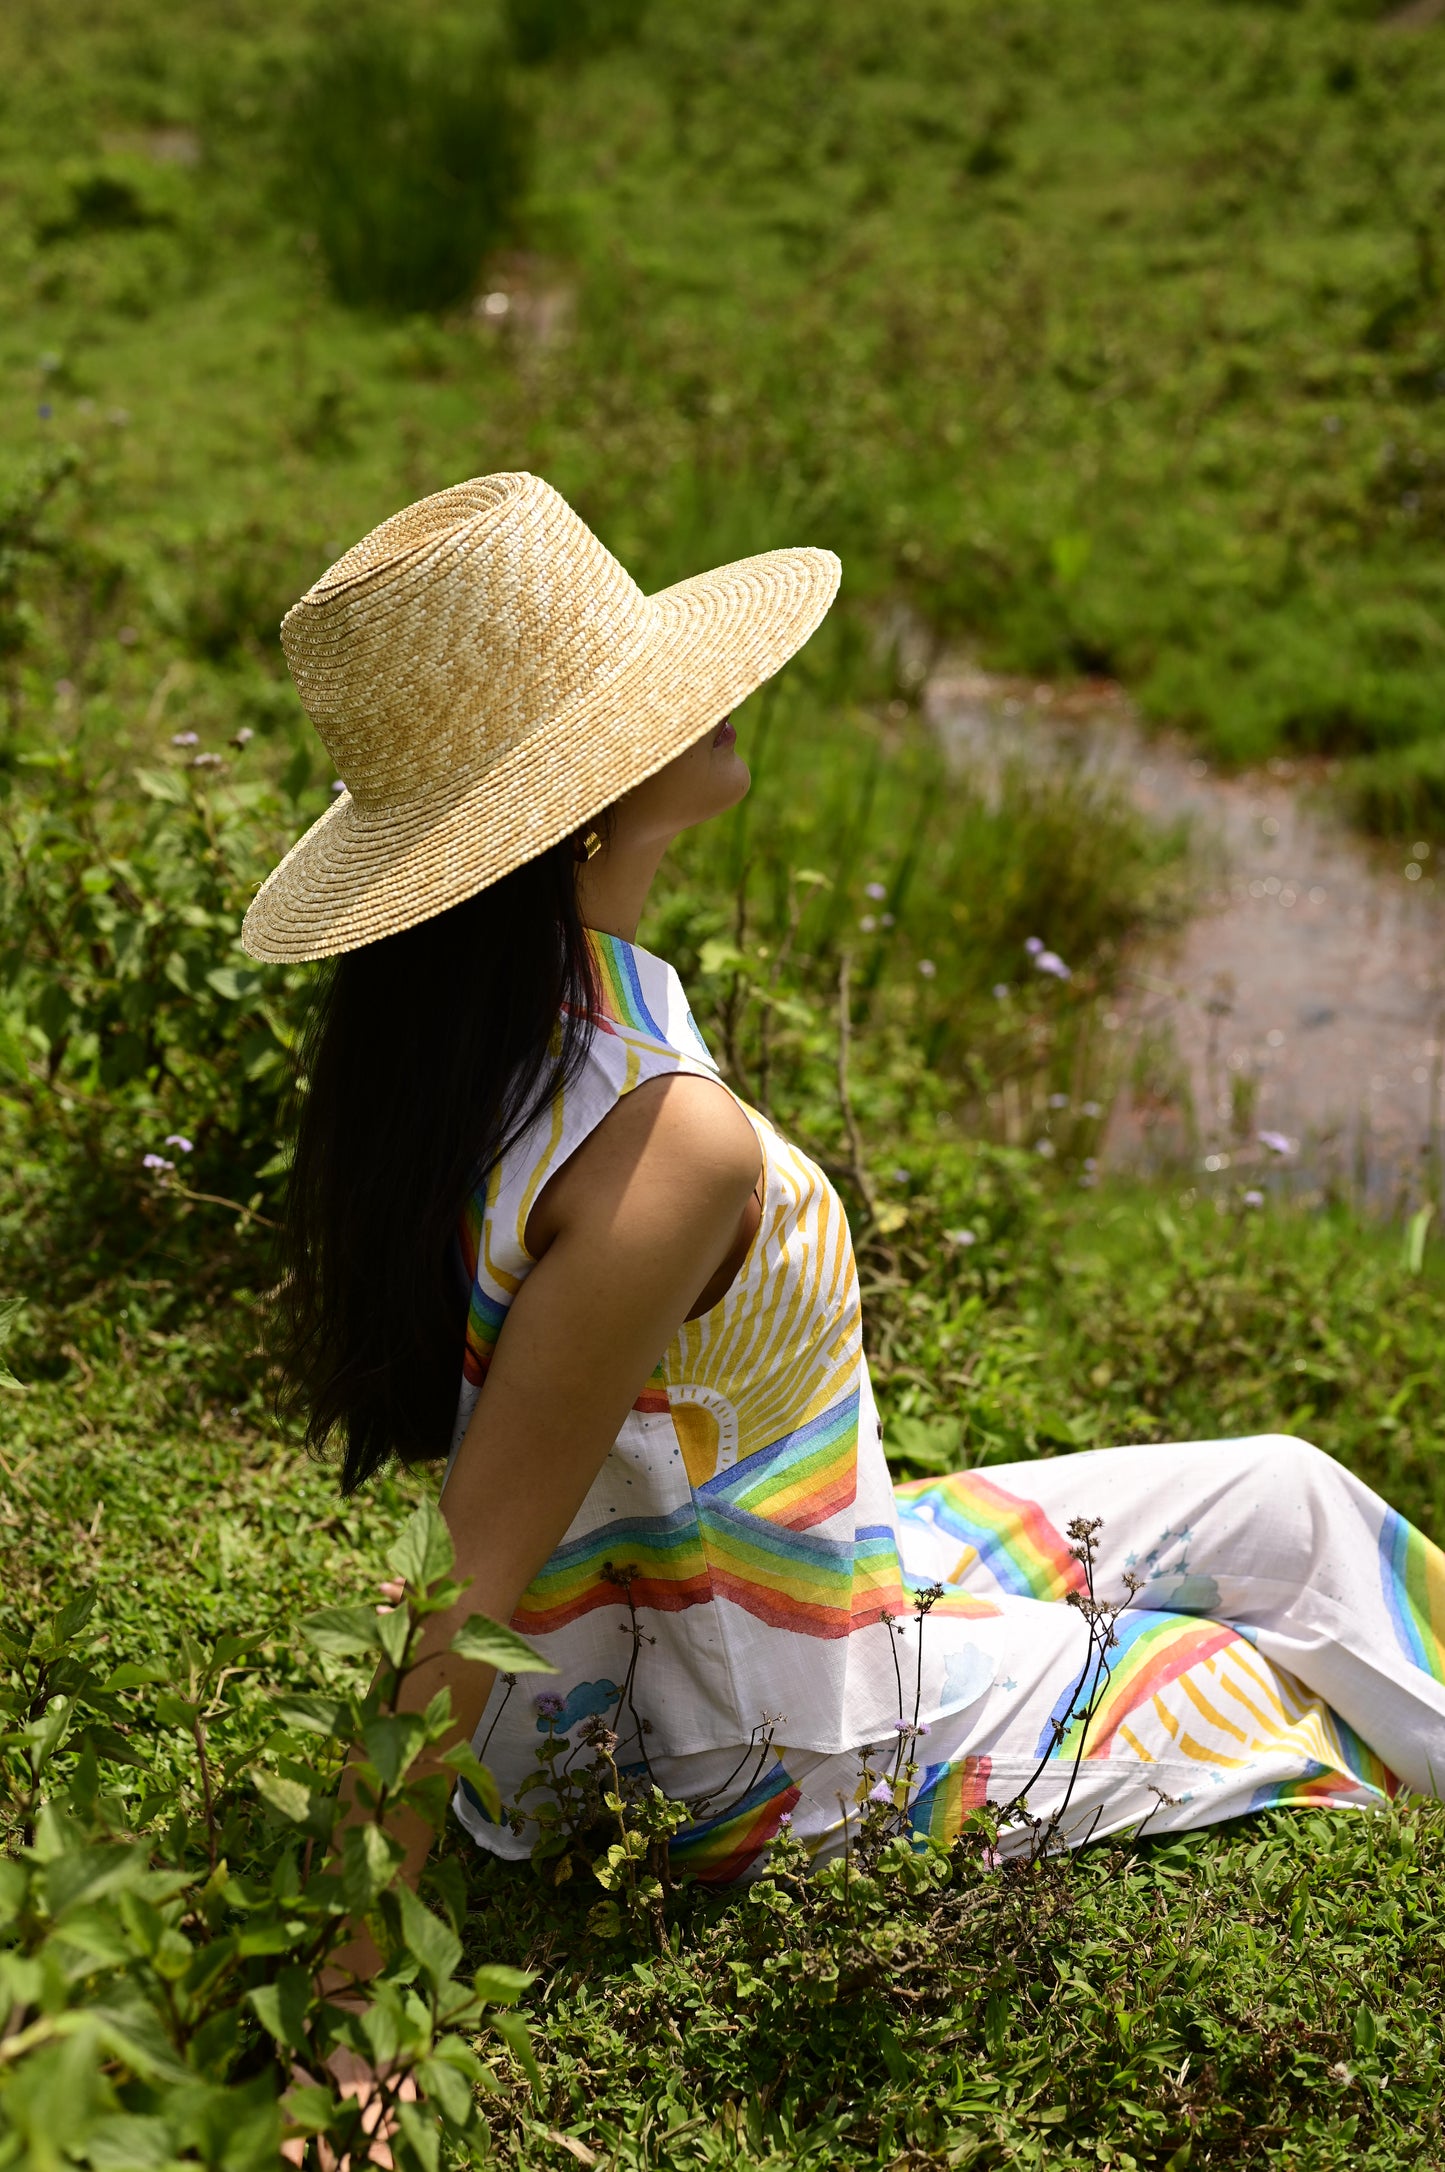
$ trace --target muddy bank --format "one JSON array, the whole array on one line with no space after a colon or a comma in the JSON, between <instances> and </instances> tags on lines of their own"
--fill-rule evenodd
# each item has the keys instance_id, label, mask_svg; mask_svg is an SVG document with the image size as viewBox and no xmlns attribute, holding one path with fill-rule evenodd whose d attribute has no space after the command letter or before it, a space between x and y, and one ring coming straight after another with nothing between
<instances>
[{"instance_id":1,"label":"muddy bank","mask_svg":"<svg viewBox=\"0 0 1445 2172\"><path fill-rule=\"evenodd\" d=\"M1384 1205L1412 1206L1438 1191L1445 1087L1445 840L1414 839L1414 850L1378 848L1349 831L1331 811L1323 775L1277 761L1266 772L1220 776L1184 742L1146 735L1115 688L1086 688L1061 696L944 661L929 676L924 710L953 764L985 779L1005 761L1076 762L1106 773L1153 820L1188 820L1199 876L1197 909L1181 931L1132 958L1123 996L1102 1022L1113 1041L1113 1107L1101 1158L1115 1166L1144 1170L1193 1169L1201 1179L1338 1190Z\"/></svg>"}]
</instances>

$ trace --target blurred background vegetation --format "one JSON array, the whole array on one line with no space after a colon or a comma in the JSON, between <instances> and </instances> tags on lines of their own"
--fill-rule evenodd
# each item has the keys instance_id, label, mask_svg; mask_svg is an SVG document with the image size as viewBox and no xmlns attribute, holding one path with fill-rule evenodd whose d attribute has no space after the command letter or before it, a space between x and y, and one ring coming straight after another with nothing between
<instances>
[{"instance_id":1,"label":"blurred background vegetation","mask_svg":"<svg viewBox=\"0 0 1445 2172\"><path fill-rule=\"evenodd\" d=\"M1445 805L1445 17L1425 0L1392 15L1367 0L894 0L550 0L277 9L258 0L7 2L0 30L0 1276L19 1388L0 1382L0 1458L15 1603L94 1580L109 1637L144 1656L236 1622L281 1645L298 1606L356 1595L416 1491L393 1481L343 1508L270 1417L268 1232L284 1175L289 1060L309 974L253 968L236 941L252 886L328 799L333 776L283 671L277 621L331 559L398 504L471 474L523 466L548 476L649 588L741 553L807 540L843 555L845 594L825 630L739 720L757 789L729 822L686 842L644 936L677 964L732 1079L821 1156L853 1212L890 1451L900 1474L1107 1443L1289 1427L1318 1439L1441 1535L1444 1286L1426 1235L1219 1187L1102 1181L1096 1165L1118 1062L1098 1024L1137 941L1189 908L1187 841L1069 762L963 778L948 771L921 714L928 655L962 647L985 668L1061 685L1108 676L1223 763L1326 753L1354 818L1387 834L1430 834ZM786 2089L767 2042L707 2065L659 2110L671 2050L646 2036L628 1972L568 1992L555 2043L628 2044L617 2135L643 2115L696 2134L697 2162L798 2162L808 2120L823 2162L1040 2162L1008 2075L1076 2062L1049 2162L1199 2163L1395 2163L1425 2111L1377 2089L1320 2111L1331 2050L1368 2068L1417 2038L1441 1987L1372 1976L1370 2025L1320 2015L1284 1955L1258 1963L1273 2034L1219 2020L1158 2039L1214 2076L1195 2102L1149 2052L1115 2089L1112 2049L1051 2048L991 1978L952 2017L971 2071L1002 2076L967 2150L941 2111L955 2057L930 2070L932 2141L886 1999L848 2047L863 2111L839 2126L837 2046ZM1102 1882L1081 1917L1111 2014L1134 1960ZM1186 1912L1202 1858L1184 1853L1139 1906ZM518 2116L514 2162L580 2161ZM587 2133L581 2062L548 2117ZM520 1910L518 1959L561 1935Z\"/></svg>"}]
</instances>

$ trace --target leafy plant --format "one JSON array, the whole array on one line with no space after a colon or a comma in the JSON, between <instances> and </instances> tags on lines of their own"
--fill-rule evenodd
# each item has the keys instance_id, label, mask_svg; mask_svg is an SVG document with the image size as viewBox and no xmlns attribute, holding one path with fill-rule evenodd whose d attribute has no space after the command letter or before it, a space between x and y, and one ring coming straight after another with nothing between
<instances>
[{"instance_id":1,"label":"leafy plant","mask_svg":"<svg viewBox=\"0 0 1445 2172\"><path fill-rule=\"evenodd\" d=\"M530 66L556 59L573 59L599 52L636 36L647 12L649 0L504 0L504 18L511 47L520 61Z\"/></svg>"},{"instance_id":2,"label":"leafy plant","mask_svg":"<svg viewBox=\"0 0 1445 2172\"><path fill-rule=\"evenodd\" d=\"M374 2068L402 2172L435 2172L439 2136L467 2164L490 2154L477 2090L505 2097L509 2085L480 2057L475 2040L489 2033L535 2078L526 2024L511 2010L532 1979L526 1971L486 1964L461 1981L456 1880L437 1876L440 1916L396 1878L402 1851L384 1829L387 1814L403 1806L440 1830L454 1775L496 1810L496 1787L465 1744L444 1753L445 1774L412 1775L418 1758L448 1730L450 1693L442 1690L420 1715L397 1708L424 1621L459 1598L445 1526L430 1505L412 1517L390 1559L407 1590L396 1608L330 1608L303 1621L300 1632L323 1659L380 1660L376 1681L365 1691L323 1672L314 1689L243 1702L236 1688L260 1663L260 1639L226 1635L205 1650L183 1635L176 1665L110 1661L92 1627L94 1592L79 1592L45 1624L10 1617L0 1629L0 1814L7 1844L0 1875L0 2164L35 2168L196 2163L231 2172L273 2172L283 2136L323 2139L340 2155L359 2140L362 2106L335 2086L327 2061L339 2046ZM356 1920L365 1920L387 1959L377 1979L322 1996L317 1978ZM505 1665L549 1671L511 1632L473 1615L454 1647ZM349 1753L359 1815L341 1826L334 1780Z\"/></svg>"},{"instance_id":3,"label":"leafy plant","mask_svg":"<svg viewBox=\"0 0 1445 2172\"><path fill-rule=\"evenodd\" d=\"M513 221L529 177L530 123L509 82L504 53L477 21L421 25L406 11L375 6L335 20L309 62L294 116L297 208L314 229L334 292L345 303L399 313L442 309L465 296L486 252L502 239Z\"/></svg>"}]
</instances>

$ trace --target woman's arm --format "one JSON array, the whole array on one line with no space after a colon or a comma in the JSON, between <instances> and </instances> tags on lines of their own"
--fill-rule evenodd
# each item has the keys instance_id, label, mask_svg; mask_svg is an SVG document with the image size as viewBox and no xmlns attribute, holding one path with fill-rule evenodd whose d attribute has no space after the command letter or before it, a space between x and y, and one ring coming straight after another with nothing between
<instances>
[{"instance_id":1,"label":"woman's arm","mask_svg":"<svg viewBox=\"0 0 1445 2172\"><path fill-rule=\"evenodd\" d=\"M682 1076L646 1084L622 1099L545 1188L528 1222L527 1241L538 1261L512 1304L441 1502L456 1551L455 1578L468 1587L454 1609L429 1620L416 1664L401 1688L401 1709L420 1710L442 1685L450 1689L455 1725L430 1756L474 1735L493 1684L495 1670L461 1659L446 1648L457 1628L474 1611L508 1622L521 1596L567 1530L647 1379L723 1260L733 1251L759 1175L760 1153L753 1127L730 1095L708 1080ZM399 1815L390 1829L408 1852L403 1874L415 1883L432 1837L419 1818ZM369 1975L380 1963L369 1939L360 1937L335 1958L339 1974Z\"/></svg>"}]
</instances>

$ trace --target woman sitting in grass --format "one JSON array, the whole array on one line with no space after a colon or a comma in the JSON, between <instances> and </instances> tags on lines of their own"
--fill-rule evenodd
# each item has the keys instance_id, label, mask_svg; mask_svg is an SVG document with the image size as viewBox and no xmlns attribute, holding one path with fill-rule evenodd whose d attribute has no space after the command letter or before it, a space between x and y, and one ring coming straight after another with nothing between
<instances>
[{"instance_id":1,"label":"woman sitting in grass","mask_svg":"<svg viewBox=\"0 0 1445 2172\"><path fill-rule=\"evenodd\" d=\"M393 1458L447 1461L443 1502L467 1596L433 1621L404 1699L419 1708L443 1685L510 1809L498 1823L463 1789L455 1811L480 1845L508 1858L529 1853L538 1747L586 1760L601 1740L623 1769L686 1806L675 1863L713 1881L746 1877L785 1824L817 1859L843 1849L871 1801L943 1844L983 1802L1001 1807L1004 1850L1074 1843L1129 1827L1176 1831L1274 1804L1378 1805L1400 1785L1431 1794L1445 1765L1445 1558L1357 1479L1302 1441L1278 1436L1118 1448L892 1486L870 1389L848 1222L825 1174L724 1083L671 967L634 941L654 876L673 838L741 800L750 778L727 714L807 640L834 598L839 566L824 550L773 551L646 597L550 486L520 473L459 484L396 515L345 555L288 614L282 637L298 687L347 787L271 876L247 914L245 944L261 960L336 958L313 1015L290 1207L292 1366L314 1444L340 1440L347 1493ZM514 1624L558 1671L529 1685L448 1653L459 1621L477 1608ZM363 1936L348 1954L359 1975L379 1964ZM426 1835L398 1831L418 1871Z\"/></svg>"}]
</instances>

